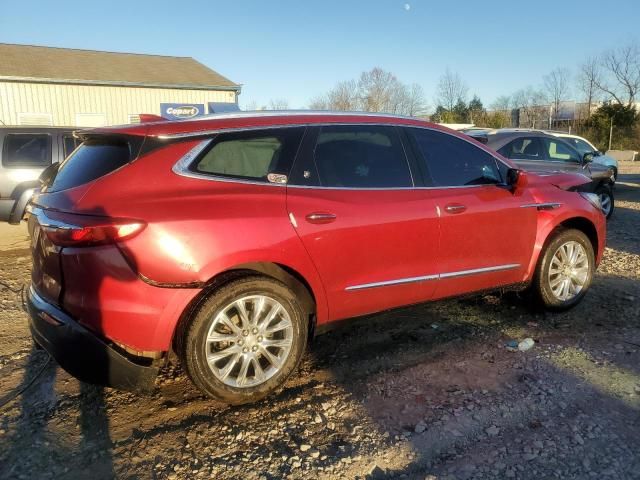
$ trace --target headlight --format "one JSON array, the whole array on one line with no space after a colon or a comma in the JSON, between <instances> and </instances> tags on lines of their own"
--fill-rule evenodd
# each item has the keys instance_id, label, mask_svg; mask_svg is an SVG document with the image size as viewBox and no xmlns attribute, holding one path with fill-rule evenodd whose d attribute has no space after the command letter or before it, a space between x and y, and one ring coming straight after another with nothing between
<instances>
[{"instance_id":1,"label":"headlight","mask_svg":"<svg viewBox=\"0 0 640 480\"><path fill-rule=\"evenodd\" d=\"M593 193L583 192L579 192L579 194L593 205L593 206L602 211L602 206L600 198L597 194Z\"/></svg>"}]
</instances>

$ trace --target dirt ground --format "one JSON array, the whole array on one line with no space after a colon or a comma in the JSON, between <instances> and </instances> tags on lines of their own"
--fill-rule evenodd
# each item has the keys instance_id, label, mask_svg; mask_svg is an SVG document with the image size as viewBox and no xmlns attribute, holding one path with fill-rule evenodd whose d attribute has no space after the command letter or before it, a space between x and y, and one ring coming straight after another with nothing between
<instances>
[{"instance_id":1,"label":"dirt ground","mask_svg":"<svg viewBox=\"0 0 640 480\"><path fill-rule=\"evenodd\" d=\"M12 398L0 411L0 478L158 478L275 479L285 478L352 479L593 478L640 479L640 168L623 167L616 191L616 211L609 223L608 246L591 291L580 305L566 314L538 313L514 294L438 302L363 318L316 339L297 374L282 393L253 406L228 407L201 397L176 365L164 369L152 396L142 396L81 384L53 364L44 352L33 350L21 301L22 288L28 281L30 258L19 233L0 256L0 404ZM537 344L528 352L510 352L504 347L507 340L533 337ZM22 396L12 397L27 386Z\"/></svg>"}]
</instances>

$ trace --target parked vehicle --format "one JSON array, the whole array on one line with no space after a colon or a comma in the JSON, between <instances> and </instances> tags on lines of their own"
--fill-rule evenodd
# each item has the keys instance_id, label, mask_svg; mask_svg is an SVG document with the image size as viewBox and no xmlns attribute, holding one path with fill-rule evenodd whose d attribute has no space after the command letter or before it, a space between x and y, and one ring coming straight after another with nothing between
<instances>
[{"instance_id":1,"label":"parked vehicle","mask_svg":"<svg viewBox=\"0 0 640 480\"><path fill-rule=\"evenodd\" d=\"M593 154L589 152L582 155L571 145L561 138L541 131L520 129L501 129L478 133L470 132L469 135L485 144L513 162L522 169L543 174L553 172L564 172L584 174L585 182L577 189L596 193L599 197L607 219L612 215L614 208L613 180L614 172L610 168L603 165L593 163Z\"/></svg>"},{"instance_id":2,"label":"parked vehicle","mask_svg":"<svg viewBox=\"0 0 640 480\"><path fill-rule=\"evenodd\" d=\"M297 366L311 336L336 321L401 306L492 289L527 288L547 309L562 310L576 305L587 292L604 250L606 224L597 195L567 190L585 180L581 175L558 174L545 177L517 170L512 163L469 137L416 119L371 114L282 112L220 115L194 120L97 129L80 133L84 143L58 168L48 172L42 191L34 196L28 221L34 265L28 299L32 335L66 370L82 380L132 390L148 390L169 351L175 351L192 381L206 394L232 404L255 401L279 389Z\"/></svg>"},{"instance_id":3,"label":"parked vehicle","mask_svg":"<svg viewBox=\"0 0 640 480\"><path fill-rule=\"evenodd\" d=\"M614 158L598 150L593 144L583 137L562 132L550 131L546 131L551 135L561 138L571 145L583 156L590 153L593 155L593 162L609 168L613 171L613 182L616 181L618 173L618 161Z\"/></svg>"},{"instance_id":4,"label":"parked vehicle","mask_svg":"<svg viewBox=\"0 0 640 480\"><path fill-rule=\"evenodd\" d=\"M35 189L39 187L38 178L42 171L53 163L60 162L75 149L79 141L72 136L73 129L69 128L37 127L12 127L0 126L0 221L18 224L22 220L26 206Z\"/></svg>"}]
</instances>

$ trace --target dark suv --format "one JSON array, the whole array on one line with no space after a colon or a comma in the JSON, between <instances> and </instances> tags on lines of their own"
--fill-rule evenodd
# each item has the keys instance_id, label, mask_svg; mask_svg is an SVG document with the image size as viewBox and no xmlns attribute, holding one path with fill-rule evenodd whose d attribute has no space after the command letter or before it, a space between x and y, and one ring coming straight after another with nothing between
<instances>
[{"instance_id":1,"label":"dark suv","mask_svg":"<svg viewBox=\"0 0 640 480\"><path fill-rule=\"evenodd\" d=\"M613 186L614 171L609 167L592 162L593 158L592 154L581 155L575 148L562 138L539 131L519 129L501 129L497 130L486 130L470 131L466 133L512 161L525 170L540 173L564 172L584 174L587 178L581 190L596 193L600 198L603 211L608 219L612 215L614 207Z\"/></svg>"},{"instance_id":2,"label":"dark suv","mask_svg":"<svg viewBox=\"0 0 640 480\"><path fill-rule=\"evenodd\" d=\"M38 178L44 169L54 163L60 162L74 150L80 141L73 137L73 127L24 127L0 127L0 221L15 224L19 223L22 218L27 204L32 195L35 188L39 186Z\"/></svg>"}]
</instances>

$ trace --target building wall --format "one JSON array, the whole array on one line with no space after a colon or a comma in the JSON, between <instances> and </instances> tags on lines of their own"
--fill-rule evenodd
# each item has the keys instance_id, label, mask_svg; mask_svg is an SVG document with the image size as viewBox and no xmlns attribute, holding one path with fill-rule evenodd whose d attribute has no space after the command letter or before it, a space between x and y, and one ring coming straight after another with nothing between
<instances>
[{"instance_id":1,"label":"building wall","mask_svg":"<svg viewBox=\"0 0 640 480\"><path fill-rule=\"evenodd\" d=\"M88 126L113 125L130 123L130 116L142 113L160 114L160 103L206 104L210 102L224 102L235 103L237 94L233 91L191 90L155 88L57 84L37 83L0 82L0 122L9 125L26 124L30 119L34 122L45 122L50 116L50 124L56 126ZM36 116L24 114L44 114Z\"/></svg>"}]
</instances>

